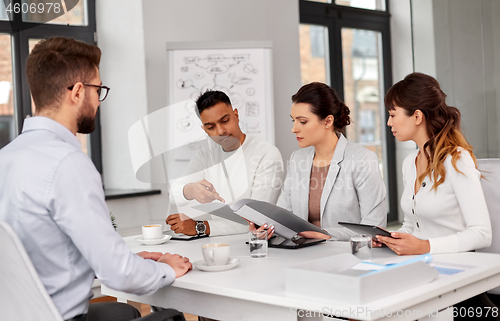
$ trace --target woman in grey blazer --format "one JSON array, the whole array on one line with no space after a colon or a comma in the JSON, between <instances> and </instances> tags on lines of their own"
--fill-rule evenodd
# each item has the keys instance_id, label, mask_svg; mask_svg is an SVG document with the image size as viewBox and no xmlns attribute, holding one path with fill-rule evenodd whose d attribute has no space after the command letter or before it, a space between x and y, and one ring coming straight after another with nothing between
<instances>
[{"instance_id":1,"label":"woman in grey blazer","mask_svg":"<svg viewBox=\"0 0 500 321\"><path fill-rule=\"evenodd\" d=\"M334 90L325 84L316 82L303 86L292 98L291 114L293 125L292 131L296 136L300 150L295 151L290 158L287 176L277 204L306 220L329 232L334 237L331 239L346 241L353 233L337 224L340 221L373 225L386 227L387 217L386 189L380 172L378 158L375 153L364 147L350 142L339 132L350 123L349 108L340 101ZM322 237L320 233L308 232L307 237Z\"/></svg>"}]
</instances>

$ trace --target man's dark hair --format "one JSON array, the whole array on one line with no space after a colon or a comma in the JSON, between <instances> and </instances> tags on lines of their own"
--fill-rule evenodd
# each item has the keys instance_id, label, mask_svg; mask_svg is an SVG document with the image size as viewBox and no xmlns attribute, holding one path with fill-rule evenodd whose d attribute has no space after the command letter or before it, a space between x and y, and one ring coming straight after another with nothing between
<instances>
[{"instance_id":1,"label":"man's dark hair","mask_svg":"<svg viewBox=\"0 0 500 321\"><path fill-rule=\"evenodd\" d=\"M56 106L60 104L65 91L78 82L87 83L96 76L96 69L100 63L101 53L100 49L96 46L87 44L83 42L68 38L60 37L53 37L41 41L34 47L28 58L26 71L28 82L37 111L38 112L49 106Z\"/></svg>"},{"instance_id":2,"label":"man's dark hair","mask_svg":"<svg viewBox=\"0 0 500 321\"><path fill-rule=\"evenodd\" d=\"M200 95L196 101L197 110L199 117L203 111L220 103L224 103L229 106L232 106L229 98L224 92L220 91L210 90L205 91L202 95Z\"/></svg>"}]
</instances>

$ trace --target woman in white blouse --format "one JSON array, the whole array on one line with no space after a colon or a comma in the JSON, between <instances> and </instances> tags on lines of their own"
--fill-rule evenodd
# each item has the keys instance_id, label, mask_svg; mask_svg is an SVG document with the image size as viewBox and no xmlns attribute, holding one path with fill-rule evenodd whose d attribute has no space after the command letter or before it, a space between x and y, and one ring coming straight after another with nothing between
<instances>
[{"instance_id":1,"label":"woman in white blouse","mask_svg":"<svg viewBox=\"0 0 500 321\"><path fill-rule=\"evenodd\" d=\"M386 245L399 255L407 255L429 253L451 253L469 251L490 246L492 236L490 220L480 181L481 175L477 168L476 159L472 151L472 147L461 133L460 126L461 115L458 109L447 105L445 101L446 96L441 90L438 82L430 76L420 73L413 73L391 87L385 97L385 103L390 115L387 125L391 127L394 136L400 141L412 140L418 145L418 149L404 160L403 169L404 190L401 200L401 205L405 215L403 225L397 232L391 232L392 238L379 236L378 240Z\"/></svg>"}]
</instances>

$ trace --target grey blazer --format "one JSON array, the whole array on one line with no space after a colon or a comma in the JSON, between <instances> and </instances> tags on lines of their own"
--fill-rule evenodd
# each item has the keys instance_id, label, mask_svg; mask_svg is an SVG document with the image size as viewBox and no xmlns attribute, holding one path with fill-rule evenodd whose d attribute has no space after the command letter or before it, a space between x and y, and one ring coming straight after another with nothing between
<instances>
[{"instance_id":1,"label":"grey blazer","mask_svg":"<svg viewBox=\"0 0 500 321\"><path fill-rule=\"evenodd\" d=\"M386 227L387 221L387 213L386 190L380 171L377 154L364 147L350 142L341 134L339 134L339 139L333 155L321 197L320 209L321 227L326 230L337 240L347 241L354 233L338 225L338 221L366 224ZM287 175L277 205L290 211L308 221L309 186L313 159L316 151L312 146L294 152L290 158Z\"/></svg>"}]
</instances>

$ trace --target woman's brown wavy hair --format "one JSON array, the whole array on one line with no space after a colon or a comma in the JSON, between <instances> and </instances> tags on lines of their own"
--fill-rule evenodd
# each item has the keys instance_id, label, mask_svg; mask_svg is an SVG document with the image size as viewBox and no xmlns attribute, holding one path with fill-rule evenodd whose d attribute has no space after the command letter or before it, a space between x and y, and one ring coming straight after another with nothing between
<instances>
[{"instance_id":1,"label":"woman's brown wavy hair","mask_svg":"<svg viewBox=\"0 0 500 321\"><path fill-rule=\"evenodd\" d=\"M427 169L417 178L420 183L428 174L434 183L432 189L436 188L445 181L446 173L444 162L448 155L452 155L452 164L456 171L461 173L455 165L461 153L456 148L461 147L469 152L477 168L477 164L476 159L472 151L473 147L469 144L460 129L461 116L460 112L457 108L447 105L445 101L446 96L441 89L437 80L430 76L422 73L415 72L408 75L402 80L392 86L385 95L385 105L387 110L394 110L395 106L403 108L407 116L412 116L416 110L420 110L425 116L427 133L430 138L424 145L423 152L427 160ZM426 152L428 146L430 153Z\"/></svg>"}]
</instances>

